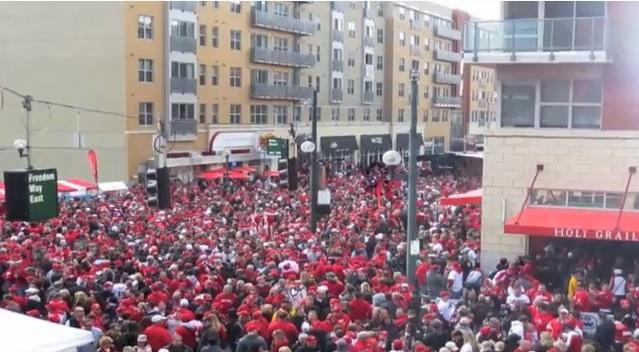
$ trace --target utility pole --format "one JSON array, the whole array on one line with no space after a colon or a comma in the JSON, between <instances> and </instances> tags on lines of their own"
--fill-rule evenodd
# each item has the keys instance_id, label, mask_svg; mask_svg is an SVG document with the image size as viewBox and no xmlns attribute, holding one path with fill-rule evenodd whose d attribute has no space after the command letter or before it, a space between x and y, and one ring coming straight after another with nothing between
<instances>
[{"instance_id":1,"label":"utility pole","mask_svg":"<svg viewBox=\"0 0 639 352\"><path fill-rule=\"evenodd\" d=\"M27 170L33 170L32 162L31 141L31 122L32 100L32 96L26 95L22 104L26 112L26 148Z\"/></svg>"},{"instance_id":2,"label":"utility pole","mask_svg":"<svg viewBox=\"0 0 639 352\"><path fill-rule=\"evenodd\" d=\"M317 90L314 90L313 94L312 109L312 141L315 147L311 155L310 192L311 190L311 211L310 228L314 234L317 230L317 203L319 178L317 154L318 146L317 139L317 112L318 114Z\"/></svg>"},{"instance_id":3,"label":"utility pole","mask_svg":"<svg viewBox=\"0 0 639 352\"><path fill-rule=\"evenodd\" d=\"M408 210L407 219L408 223L407 230L408 243L407 254L407 277L409 284L416 284L415 277L416 265L417 257L419 253L419 243L416 235L416 204L417 158L417 134L416 130L417 120L418 78L418 72L411 71L411 114L409 138L409 154L408 177Z\"/></svg>"}]
</instances>

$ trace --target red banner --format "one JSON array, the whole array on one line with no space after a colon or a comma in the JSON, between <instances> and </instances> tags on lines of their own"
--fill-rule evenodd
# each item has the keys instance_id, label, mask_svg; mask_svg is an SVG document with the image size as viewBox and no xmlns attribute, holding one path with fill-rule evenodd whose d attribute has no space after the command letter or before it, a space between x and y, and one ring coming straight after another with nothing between
<instances>
[{"instance_id":1,"label":"red banner","mask_svg":"<svg viewBox=\"0 0 639 352\"><path fill-rule=\"evenodd\" d=\"M96 184L98 183L98 166L97 155L95 151L91 149L87 152L87 156L91 173Z\"/></svg>"}]
</instances>

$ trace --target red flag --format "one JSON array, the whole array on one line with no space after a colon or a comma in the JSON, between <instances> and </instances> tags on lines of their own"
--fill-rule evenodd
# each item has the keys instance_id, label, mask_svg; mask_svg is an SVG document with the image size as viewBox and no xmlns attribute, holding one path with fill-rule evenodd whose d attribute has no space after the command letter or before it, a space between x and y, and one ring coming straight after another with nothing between
<instances>
[{"instance_id":1,"label":"red flag","mask_svg":"<svg viewBox=\"0 0 639 352\"><path fill-rule=\"evenodd\" d=\"M87 156L91 173L93 177L96 184L98 183L98 165L97 156L96 152L92 149L87 152Z\"/></svg>"},{"instance_id":2,"label":"red flag","mask_svg":"<svg viewBox=\"0 0 639 352\"><path fill-rule=\"evenodd\" d=\"M383 184L382 186L383 181L379 180L377 182L376 188L376 192L378 203L378 208L382 208L382 200Z\"/></svg>"}]
</instances>

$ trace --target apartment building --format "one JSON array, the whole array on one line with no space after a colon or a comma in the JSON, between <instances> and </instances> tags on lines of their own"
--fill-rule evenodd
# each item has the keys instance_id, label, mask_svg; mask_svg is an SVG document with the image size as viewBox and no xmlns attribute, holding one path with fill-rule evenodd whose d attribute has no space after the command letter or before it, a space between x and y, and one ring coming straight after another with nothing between
<instances>
[{"instance_id":1,"label":"apartment building","mask_svg":"<svg viewBox=\"0 0 639 352\"><path fill-rule=\"evenodd\" d=\"M464 81L468 83L463 87L464 91L463 97L463 113L464 129L465 135L469 137L466 141L466 149L470 148L476 150L483 150L484 141L483 138L487 130L493 129L497 127L497 95L495 81L495 72L493 68L480 65L466 64L463 75Z\"/></svg>"},{"instance_id":2,"label":"apartment building","mask_svg":"<svg viewBox=\"0 0 639 352\"><path fill-rule=\"evenodd\" d=\"M632 2L540 2L503 2L502 7L503 20L470 22L465 26L464 47L466 59L474 64L494 68L497 93L497 128L486 131L484 152L482 218L482 265L491 269L499 258L539 254L550 243L558 249L562 246L616 249L631 248L639 239L639 184L636 179L637 156L639 152L639 121L636 117L639 106L637 86L639 52L633 40L639 36L639 27L633 15L639 11L639 4Z\"/></svg>"}]
</instances>

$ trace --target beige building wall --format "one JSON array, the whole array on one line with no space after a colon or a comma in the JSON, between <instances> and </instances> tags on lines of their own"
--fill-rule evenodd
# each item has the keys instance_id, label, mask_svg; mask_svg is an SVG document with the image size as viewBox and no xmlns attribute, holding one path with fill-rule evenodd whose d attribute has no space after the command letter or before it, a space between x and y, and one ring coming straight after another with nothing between
<instances>
[{"instance_id":1,"label":"beige building wall","mask_svg":"<svg viewBox=\"0 0 639 352\"><path fill-rule=\"evenodd\" d=\"M483 135L487 129L496 127L498 105L499 100L496 94L496 76L494 68L477 65L467 65L466 68L470 69L468 85L470 85L468 102L469 106L468 110L469 114L469 135Z\"/></svg>"},{"instance_id":2,"label":"beige building wall","mask_svg":"<svg viewBox=\"0 0 639 352\"><path fill-rule=\"evenodd\" d=\"M125 114L125 32L123 4L119 2L1 2L0 8L0 47L0 84L38 99ZM127 178L126 143L124 132L126 125L126 118L86 112L34 103L32 114L32 160L35 168L56 167L60 178L80 177L91 180L86 154L89 149L94 149L98 155L100 181L123 180ZM17 153L13 148L13 141L18 138L25 138L25 113L18 98L5 92L4 105L0 110L2 125L0 129L0 165L3 170L25 167L27 161L19 159ZM77 126L78 118L80 122L80 139Z\"/></svg>"}]
</instances>

